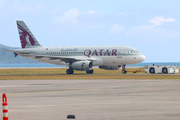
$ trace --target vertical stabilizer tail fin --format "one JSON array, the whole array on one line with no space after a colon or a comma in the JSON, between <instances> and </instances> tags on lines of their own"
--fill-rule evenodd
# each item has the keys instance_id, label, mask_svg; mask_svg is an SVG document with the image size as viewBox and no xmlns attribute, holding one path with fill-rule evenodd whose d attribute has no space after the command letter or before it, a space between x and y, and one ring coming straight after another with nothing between
<instances>
[{"instance_id":1,"label":"vertical stabilizer tail fin","mask_svg":"<svg viewBox=\"0 0 180 120\"><path fill-rule=\"evenodd\" d=\"M40 47L41 46L34 36L31 32L27 26L24 22L25 21L16 21L17 23L18 30L21 44L22 49L23 48L27 48Z\"/></svg>"}]
</instances>

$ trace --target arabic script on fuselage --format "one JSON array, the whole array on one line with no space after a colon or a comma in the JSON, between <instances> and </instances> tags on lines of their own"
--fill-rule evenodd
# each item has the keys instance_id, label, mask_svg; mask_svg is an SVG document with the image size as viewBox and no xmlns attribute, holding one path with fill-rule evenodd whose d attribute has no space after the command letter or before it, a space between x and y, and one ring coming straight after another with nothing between
<instances>
[{"instance_id":1,"label":"arabic script on fuselage","mask_svg":"<svg viewBox=\"0 0 180 120\"><path fill-rule=\"evenodd\" d=\"M61 51L77 51L79 49L77 48L72 48L74 49L66 48L67 49L62 48Z\"/></svg>"}]
</instances>

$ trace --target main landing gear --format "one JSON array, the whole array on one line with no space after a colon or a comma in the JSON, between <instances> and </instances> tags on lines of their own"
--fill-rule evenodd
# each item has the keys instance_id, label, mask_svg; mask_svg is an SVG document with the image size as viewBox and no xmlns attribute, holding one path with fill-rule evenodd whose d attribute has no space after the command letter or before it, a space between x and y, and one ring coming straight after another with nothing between
<instances>
[{"instance_id":1,"label":"main landing gear","mask_svg":"<svg viewBox=\"0 0 180 120\"><path fill-rule=\"evenodd\" d=\"M72 69L67 69L66 72L68 74L73 74L74 72L74 70Z\"/></svg>"},{"instance_id":2,"label":"main landing gear","mask_svg":"<svg viewBox=\"0 0 180 120\"><path fill-rule=\"evenodd\" d=\"M125 69L125 65L122 65L122 74L126 74L127 71Z\"/></svg>"},{"instance_id":3,"label":"main landing gear","mask_svg":"<svg viewBox=\"0 0 180 120\"><path fill-rule=\"evenodd\" d=\"M94 70L93 72L93 69L89 70L86 70L86 73L89 74L93 74Z\"/></svg>"},{"instance_id":4,"label":"main landing gear","mask_svg":"<svg viewBox=\"0 0 180 120\"><path fill-rule=\"evenodd\" d=\"M74 70L72 69L67 69L66 72L68 74L74 74ZM86 73L89 74L93 74L94 70L92 68L91 70L87 70Z\"/></svg>"}]
</instances>

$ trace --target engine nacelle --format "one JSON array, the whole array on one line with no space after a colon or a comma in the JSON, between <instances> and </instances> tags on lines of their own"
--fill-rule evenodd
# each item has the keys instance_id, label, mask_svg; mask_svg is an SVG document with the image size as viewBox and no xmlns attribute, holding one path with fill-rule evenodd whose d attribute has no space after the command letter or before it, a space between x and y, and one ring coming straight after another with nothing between
<instances>
[{"instance_id":1,"label":"engine nacelle","mask_svg":"<svg viewBox=\"0 0 180 120\"><path fill-rule=\"evenodd\" d=\"M104 66L99 66L100 69L111 70L119 70L121 67L121 65L102 65Z\"/></svg>"},{"instance_id":2,"label":"engine nacelle","mask_svg":"<svg viewBox=\"0 0 180 120\"><path fill-rule=\"evenodd\" d=\"M69 66L73 69L76 70L86 71L84 70L91 70L93 66L93 63L90 61L78 61L73 63Z\"/></svg>"}]
</instances>

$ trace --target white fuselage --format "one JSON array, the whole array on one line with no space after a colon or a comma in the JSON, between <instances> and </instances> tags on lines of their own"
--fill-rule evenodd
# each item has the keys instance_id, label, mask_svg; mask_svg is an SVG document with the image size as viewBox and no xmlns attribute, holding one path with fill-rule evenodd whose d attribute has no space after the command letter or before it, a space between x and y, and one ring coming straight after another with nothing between
<instances>
[{"instance_id":1,"label":"white fuselage","mask_svg":"<svg viewBox=\"0 0 180 120\"><path fill-rule=\"evenodd\" d=\"M28 54L19 54L19 55L42 62L47 63L59 65L69 65L69 63L64 60L63 58L67 58L71 59L72 58L76 58L84 60L93 60L93 66L110 65L124 65L135 64L143 62L145 60L145 56L140 53L135 49L131 47L123 46L98 46L96 47L89 46L85 47L44 47L30 48L20 49L16 51L25 51L30 53ZM63 59L61 59L56 59L56 57L59 57ZM46 57L41 57L41 56L45 56ZM54 56L54 58L51 57Z\"/></svg>"}]
</instances>

